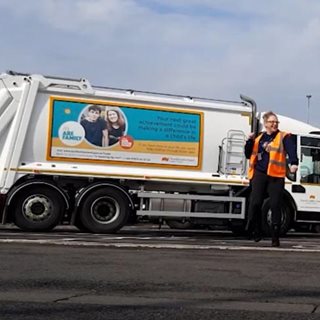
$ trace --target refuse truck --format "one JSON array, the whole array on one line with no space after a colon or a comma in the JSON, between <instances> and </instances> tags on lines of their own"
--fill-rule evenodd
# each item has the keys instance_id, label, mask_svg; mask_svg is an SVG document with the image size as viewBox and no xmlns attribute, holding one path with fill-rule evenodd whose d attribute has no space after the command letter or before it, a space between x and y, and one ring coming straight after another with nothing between
<instances>
[{"instance_id":1,"label":"refuse truck","mask_svg":"<svg viewBox=\"0 0 320 320\"><path fill-rule=\"evenodd\" d=\"M235 232L242 232L246 221L250 190L247 174L248 163L244 155L243 149L248 133L262 131L261 116L253 99L242 95L240 101L229 101L98 86L93 86L87 79L73 79L35 74L26 74L9 71L0 74L0 220L2 224L11 223L26 231L46 231L62 224L74 225L84 231L96 233L110 233L118 231L132 219L146 218L151 220L164 221L171 227L182 228L189 225L207 225L230 229ZM282 233L299 226L320 227L320 138L317 128L295 120L280 116L280 129L292 132L292 137L296 143L300 163L298 172L293 176L288 173L282 208ZM270 221L269 201L266 197L263 207L263 227L267 233Z\"/></svg>"}]
</instances>

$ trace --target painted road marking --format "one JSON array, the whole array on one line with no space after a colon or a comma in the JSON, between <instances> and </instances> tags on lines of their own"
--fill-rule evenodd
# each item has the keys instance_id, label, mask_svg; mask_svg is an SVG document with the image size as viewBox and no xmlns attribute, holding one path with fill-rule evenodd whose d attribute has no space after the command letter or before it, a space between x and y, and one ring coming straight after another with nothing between
<instances>
[{"instance_id":1,"label":"painted road marking","mask_svg":"<svg viewBox=\"0 0 320 320\"><path fill-rule=\"evenodd\" d=\"M190 250L216 250L245 251L268 251L291 252L304 252L309 253L316 252L320 252L320 247L308 248L300 246L285 247L273 248L275 247L258 246L254 246L212 245L190 244L177 244L167 243L163 244L128 243L108 243L93 241L76 241L68 238L59 240L47 239L32 239L0 239L0 243L27 244L53 245L68 246L98 247L119 248L135 248L158 249L167 249Z\"/></svg>"}]
</instances>

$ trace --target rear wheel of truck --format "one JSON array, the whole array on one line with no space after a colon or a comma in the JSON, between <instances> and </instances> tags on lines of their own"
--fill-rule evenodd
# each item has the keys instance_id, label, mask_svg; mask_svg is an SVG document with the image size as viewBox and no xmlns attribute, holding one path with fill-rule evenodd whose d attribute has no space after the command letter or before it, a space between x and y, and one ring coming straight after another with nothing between
<instances>
[{"instance_id":1,"label":"rear wheel of truck","mask_svg":"<svg viewBox=\"0 0 320 320\"><path fill-rule=\"evenodd\" d=\"M80 231L84 233L86 233L90 232L83 224L81 220L80 219L79 215L78 215L75 222L74 221L74 226Z\"/></svg>"},{"instance_id":2,"label":"rear wheel of truck","mask_svg":"<svg viewBox=\"0 0 320 320\"><path fill-rule=\"evenodd\" d=\"M281 206L281 227L280 231L281 235L285 235L290 229L292 224L292 220L293 218L291 206L287 203L285 199L284 199ZM270 203L269 199L266 199L263 205L262 210L262 227L264 234L269 235L271 234L272 218L272 213L270 207Z\"/></svg>"},{"instance_id":3,"label":"rear wheel of truck","mask_svg":"<svg viewBox=\"0 0 320 320\"><path fill-rule=\"evenodd\" d=\"M112 233L117 231L125 225L128 219L130 211L129 201L127 197L123 192L111 187L108 188L100 189L91 192L82 202L80 208L79 217L83 226L91 232L96 233Z\"/></svg>"},{"instance_id":4,"label":"rear wheel of truck","mask_svg":"<svg viewBox=\"0 0 320 320\"><path fill-rule=\"evenodd\" d=\"M36 186L27 186L25 190L21 190L13 199L13 209L14 223L23 230L28 231L45 231L50 230L56 226L61 220L65 210L65 203L60 193L56 190L47 186L42 185Z\"/></svg>"}]
</instances>

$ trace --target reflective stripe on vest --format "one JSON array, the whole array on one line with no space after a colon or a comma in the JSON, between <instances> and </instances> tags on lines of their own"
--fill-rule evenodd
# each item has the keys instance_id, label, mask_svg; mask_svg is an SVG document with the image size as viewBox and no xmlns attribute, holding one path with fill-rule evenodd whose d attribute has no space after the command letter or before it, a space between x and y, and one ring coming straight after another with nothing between
<instances>
[{"instance_id":1,"label":"reflective stripe on vest","mask_svg":"<svg viewBox=\"0 0 320 320\"><path fill-rule=\"evenodd\" d=\"M267 173L269 176L278 177L282 178L286 176L286 153L284 149L283 140L288 133L280 131L273 140L270 144L269 159L268 167L267 169ZM259 146L259 142L262 136L262 133L257 136L254 142L253 150L249 161L249 165L248 178L251 179L253 178L255 167L257 160L258 150Z\"/></svg>"}]
</instances>

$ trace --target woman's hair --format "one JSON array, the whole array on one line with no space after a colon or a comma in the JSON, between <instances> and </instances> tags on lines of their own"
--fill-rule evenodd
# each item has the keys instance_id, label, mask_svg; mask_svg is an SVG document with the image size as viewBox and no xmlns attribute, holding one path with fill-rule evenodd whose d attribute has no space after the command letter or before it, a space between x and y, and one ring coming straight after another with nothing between
<instances>
[{"instance_id":1,"label":"woman's hair","mask_svg":"<svg viewBox=\"0 0 320 320\"><path fill-rule=\"evenodd\" d=\"M265 113L264 112L263 119L265 123L269 118L269 117L274 116L277 118L278 118L276 114L272 111L269 111Z\"/></svg>"},{"instance_id":2,"label":"woman's hair","mask_svg":"<svg viewBox=\"0 0 320 320\"><path fill-rule=\"evenodd\" d=\"M124 118L121 113L117 110L113 109L107 109L105 115L105 119L107 123L107 128L110 129L111 129L112 125L112 121L111 123L108 117L108 113L111 111L115 112L116 113L118 117L117 123L123 132L125 129L125 122Z\"/></svg>"}]
</instances>

